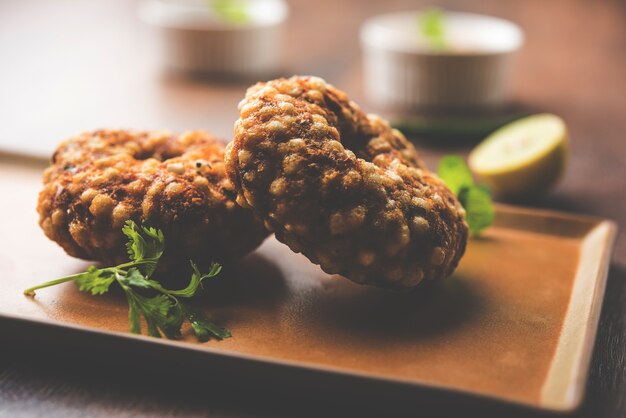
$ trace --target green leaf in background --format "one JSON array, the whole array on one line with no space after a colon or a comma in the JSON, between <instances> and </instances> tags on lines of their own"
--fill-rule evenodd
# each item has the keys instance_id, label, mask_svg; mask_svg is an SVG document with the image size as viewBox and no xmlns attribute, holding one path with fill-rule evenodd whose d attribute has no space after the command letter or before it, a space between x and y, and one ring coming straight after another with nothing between
<instances>
[{"instance_id":1,"label":"green leaf in background","mask_svg":"<svg viewBox=\"0 0 626 418\"><path fill-rule=\"evenodd\" d=\"M241 23L245 23L249 21L250 17L248 10L248 0L209 0L209 7L218 18L228 23L233 23L237 24Z\"/></svg>"},{"instance_id":2,"label":"green leaf in background","mask_svg":"<svg viewBox=\"0 0 626 418\"><path fill-rule=\"evenodd\" d=\"M476 185L462 190L458 198L466 211L466 216L469 228L470 234L475 235L479 234L493 223L495 216L495 211L492 202L490 193L487 188L481 185Z\"/></svg>"},{"instance_id":3,"label":"green leaf in background","mask_svg":"<svg viewBox=\"0 0 626 418\"><path fill-rule=\"evenodd\" d=\"M472 175L463 158L457 155L445 155L440 161L438 167L438 176L442 179L455 195L459 195L460 191L464 188L472 187L474 184Z\"/></svg>"},{"instance_id":4,"label":"green leaf in background","mask_svg":"<svg viewBox=\"0 0 626 418\"><path fill-rule=\"evenodd\" d=\"M438 9L434 8L420 13L418 21L421 34L427 41L432 49L441 51L447 49L444 20L444 12Z\"/></svg>"},{"instance_id":5,"label":"green leaf in background","mask_svg":"<svg viewBox=\"0 0 626 418\"><path fill-rule=\"evenodd\" d=\"M466 211L466 219L468 224L469 230L472 235L478 235L485 229L492 224L495 217L495 211L489 190L484 185L476 185L473 180L471 172L462 157L457 155L446 155L440 161L437 174L457 197L460 203Z\"/></svg>"}]
</instances>

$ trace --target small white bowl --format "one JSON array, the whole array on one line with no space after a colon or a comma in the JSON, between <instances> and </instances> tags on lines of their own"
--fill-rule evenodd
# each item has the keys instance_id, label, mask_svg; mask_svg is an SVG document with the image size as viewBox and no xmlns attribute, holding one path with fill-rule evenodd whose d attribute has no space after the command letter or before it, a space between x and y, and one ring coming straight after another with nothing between
<instances>
[{"instance_id":1,"label":"small white bowl","mask_svg":"<svg viewBox=\"0 0 626 418\"><path fill-rule=\"evenodd\" d=\"M461 108L492 107L503 103L506 98L507 85L511 56L523 44L523 34L520 28L512 22L497 18L469 13L444 12L443 16L447 43L453 48L442 50L432 50L420 32L418 10L377 16L365 22L361 29L361 42L364 54L365 85L367 96L372 103L385 107L406 110L418 108Z\"/></svg>"},{"instance_id":2,"label":"small white bowl","mask_svg":"<svg viewBox=\"0 0 626 418\"><path fill-rule=\"evenodd\" d=\"M278 70L282 46L282 28L288 14L287 4L282 0L247 0L246 5L247 19L243 21L229 21L212 11L209 0L144 0L139 7L139 15L141 20L157 28L160 32L159 49L160 60L166 68L177 71L255 77L269 75Z\"/></svg>"}]
</instances>

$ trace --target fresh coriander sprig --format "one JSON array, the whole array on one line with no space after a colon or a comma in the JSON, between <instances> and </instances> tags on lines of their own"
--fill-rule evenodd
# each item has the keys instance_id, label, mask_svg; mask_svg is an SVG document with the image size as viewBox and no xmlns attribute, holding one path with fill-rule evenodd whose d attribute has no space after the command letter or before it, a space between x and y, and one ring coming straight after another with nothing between
<instances>
[{"instance_id":1,"label":"fresh coriander sprig","mask_svg":"<svg viewBox=\"0 0 626 418\"><path fill-rule=\"evenodd\" d=\"M98 268L91 266L85 272L72 275L38 285L25 290L24 294L34 296L36 290L71 281L76 283L80 291L89 292L93 295L100 295L108 292L111 285L116 282L124 292L128 300L130 332L139 334L142 332L141 319L142 315L146 323L148 335L155 337L179 338L181 334L181 327L185 319L189 322L198 340L203 342L213 338L220 340L231 336L230 332L210 322L201 310L182 302L180 298L193 298L204 280L214 277L220 273L221 265L212 262L209 272L202 274L194 262L190 261L193 272L187 287L176 290L171 290L164 287L157 281L151 278L163 253L165 240L163 232L154 228L144 226L138 227L136 223L128 220L122 229L128 240L126 245L130 261L114 267Z\"/></svg>"},{"instance_id":2,"label":"fresh coriander sprig","mask_svg":"<svg viewBox=\"0 0 626 418\"><path fill-rule=\"evenodd\" d=\"M459 201L466 211L466 217L471 235L478 235L485 229L492 224L495 217L495 211L489 190L483 185L474 183L471 172L462 157L457 155L447 155L440 160L438 168L438 176L443 180L453 193L458 197Z\"/></svg>"}]
</instances>

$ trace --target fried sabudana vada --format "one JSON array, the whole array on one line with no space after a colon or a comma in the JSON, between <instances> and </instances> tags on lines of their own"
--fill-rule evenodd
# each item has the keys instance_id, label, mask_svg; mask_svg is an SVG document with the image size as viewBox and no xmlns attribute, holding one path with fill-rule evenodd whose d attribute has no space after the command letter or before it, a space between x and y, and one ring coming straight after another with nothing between
<instances>
[{"instance_id":1,"label":"fried sabudana vada","mask_svg":"<svg viewBox=\"0 0 626 418\"><path fill-rule=\"evenodd\" d=\"M394 289L411 289L423 281L446 277L454 270L465 250L468 232L464 211L454 195L437 176L430 172L420 160L414 146L400 133L376 115L367 115L341 91L317 77L291 77L257 84L251 87L239 105L240 117L236 123L234 141L228 145L225 158L228 173L238 192L237 202L253 211L277 237L294 251L302 253L328 273L339 274L359 283Z\"/></svg>"},{"instance_id":2,"label":"fried sabudana vada","mask_svg":"<svg viewBox=\"0 0 626 418\"><path fill-rule=\"evenodd\" d=\"M260 222L255 219L251 211L237 205L235 187L226 175L223 159L224 145L220 140L205 132L193 131L178 136L162 132L138 132L118 130L101 130L79 134L61 143L53 156L51 165L44 173L44 187L40 194L38 203L39 223L46 235L61 246L70 256L112 264L127 261L125 245L126 240L121 231L126 219L163 229L166 239L166 248L160 265L171 266L192 259L199 262L219 261L224 262L243 255L256 248L269 234Z\"/></svg>"}]
</instances>

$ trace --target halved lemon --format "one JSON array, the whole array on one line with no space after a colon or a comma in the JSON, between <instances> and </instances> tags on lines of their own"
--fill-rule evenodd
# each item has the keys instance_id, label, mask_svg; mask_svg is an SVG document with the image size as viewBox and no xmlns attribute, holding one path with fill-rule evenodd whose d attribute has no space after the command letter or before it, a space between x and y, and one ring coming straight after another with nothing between
<instances>
[{"instance_id":1,"label":"halved lemon","mask_svg":"<svg viewBox=\"0 0 626 418\"><path fill-rule=\"evenodd\" d=\"M468 161L470 168L480 181L486 184L496 196L506 199L517 199L536 196L544 193L555 185L564 172L567 162L568 136L566 125L562 119L552 114L538 114L523 118L508 124L491 134L470 153Z\"/></svg>"}]
</instances>

